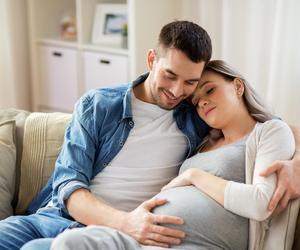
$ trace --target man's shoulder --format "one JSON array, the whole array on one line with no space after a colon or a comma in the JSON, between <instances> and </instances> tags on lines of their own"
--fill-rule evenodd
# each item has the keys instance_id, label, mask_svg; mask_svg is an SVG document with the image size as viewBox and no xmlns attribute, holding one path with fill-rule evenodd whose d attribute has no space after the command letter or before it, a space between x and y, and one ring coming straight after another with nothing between
<instances>
[{"instance_id":1,"label":"man's shoulder","mask_svg":"<svg viewBox=\"0 0 300 250\"><path fill-rule=\"evenodd\" d=\"M109 87L105 87L91 90L86 93L80 98L79 103L81 103L85 106L92 106L94 107L100 105L101 107L105 107L105 105L123 100L124 97L127 91L130 86L129 84L124 84L122 85L115 86Z\"/></svg>"},{"instance_id":2,"label":"man's shoulder","mask_svg":"<svg viewBox=\"0 0 300 250\"><path fill-rule=\"evenodd\" d=\"M114 98L123 97L130 86L130 84L121 84L123 85L119 85L108 87L104 87L91 90L87 92L84 96L89 99L107 98L110 99L110 98Z\"/></svg>"},{"instance_id":3,"label":"man's shoulder","mask_svg":"<svg viewBox=\"0 0 300 250\"><path fill-rule=\"evenodd\" d=\"M80 98L76 104L75 108L75 112L79 115L84 119L86 118L89 119L93 116L97 116L101 113L105 112L106 114L111 109L118 106L122 105L124 97L126 93L130 87L130 84L122 84L124 85L112 86L114 87L100 88L91 90L86 93Z\"/></svg>"}]
</instances>

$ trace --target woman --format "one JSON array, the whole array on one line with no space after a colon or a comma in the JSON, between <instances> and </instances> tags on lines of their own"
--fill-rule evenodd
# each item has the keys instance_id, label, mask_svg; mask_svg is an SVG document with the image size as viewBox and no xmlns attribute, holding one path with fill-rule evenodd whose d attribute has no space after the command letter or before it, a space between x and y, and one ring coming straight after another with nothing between
<instances>
[{"instance_id":1,"label":"woman","mask_svg":"<svg viewBox=\"0 0 300 250\"><path fill-rule=\"evenodd\" d=\"M282 160L292 158L295 148L295 143L292 133L287 125L279 119L273 119L271 115L262 104L257 95L243 77L222 61L210 61L206 67L200 81L199 86L192 99L192 103L196 106L198 114L212 128L208 137L199 147L199 152L184 162L177 177L164 187L157 197L166 198L169 202L165 205L155 208L154 213L178 216L184 218L185 224L178 227L186 233L186 237L180 246L171 246L175 249L262 249L263 245L265 232L264 228L272 211L268 211L267 207L276 186L276 175L265 178L259 176L259 173L275 160ZM102 243L97 242L97 247L101 249L161 249L156 247L141 246L132 238L118 231L103 227L103 233L101 233ZM87 249L94 244L87 244ZM249 229L249 222L250 218L250 233ZM96 231L99 233L99 226ZM91 232L94 227L90 227Z\"/></svg>"},{"instance_id":2,"label":"woman","mask_svg":"<svg viewBox=\"0 0 300 250\"><path fill-rule=\"evenodd\" d=\"M212 129L209 135L199 148L200 153L185 161L180 170L180 175L169 183L158 196L168 198L170 209L174 215L184 217L186 224L184 230L188 235L181 247L189 249L225 249L261 249L264 239L265 231L261 228L265 226L272 211L268 211L267 207L276 186L276 175L266 178L260 177L259 173L275 160L282 160L291 158L294 152L295 147L292 133L287 125L278 119L272 119L272 115L265 108L255 92L243 77L222 61L210 61L207 66L201 78L199 86L192 100L200 116ZM250 228L258 230L256 234L251 233L248 239L248 219L250 219ZM168 213L169 208L165 207L156 208L156 213ZM176 211L182 202L189 212ZM193 208L198 206L198 212ZM196 227L189 227L193 223Z\"/></svg>"}]
</instances>

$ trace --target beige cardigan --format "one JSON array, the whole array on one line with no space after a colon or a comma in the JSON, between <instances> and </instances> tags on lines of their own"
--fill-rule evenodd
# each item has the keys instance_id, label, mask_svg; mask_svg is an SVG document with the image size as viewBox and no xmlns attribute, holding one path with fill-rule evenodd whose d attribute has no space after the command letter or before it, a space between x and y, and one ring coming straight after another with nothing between
<instances>
[{"instance_id":1,"label":"beige cardigan","mask_svg":"<svg viewBox=\"0 0 300 250\"><path fill-rule=\"evenodd\" d=\"M300 198L289 203L288 208L283 211L280 215L275 217L272 219L267 219L261 222L250 220L249 227L249 250L288 250L292 249L294 235L299 207ZM252 184L256 157L256 155L260 148L261 141L265 139L266 135L276 140L268 140L283 146L282 151L286 151L284 154L292 156L294 152L294 142L291 142L291 138L281 138L281 135L289 135L290 130L286 124L279 120L274 120L263 123L258 123L247 139L246 146L246 184Z\"/></svg>"}]
</instances>

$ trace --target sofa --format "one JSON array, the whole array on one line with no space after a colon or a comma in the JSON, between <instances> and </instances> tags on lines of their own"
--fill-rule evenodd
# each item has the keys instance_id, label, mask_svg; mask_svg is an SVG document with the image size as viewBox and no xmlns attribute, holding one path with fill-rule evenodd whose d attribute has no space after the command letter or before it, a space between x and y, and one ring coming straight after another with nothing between
<instances>
[{"instance_id":1,"label":"sofa","mask_svg":"<svg viewBox=\"0 0 300 250\"><path fill-rule=\"evenodd\" d=\"M22 110L10 109L0 109L0 210L0 220L14 214L24 214L31 201L46 183L54 168L55 162L61 148L63 140L65 128L70 120L72 114L62 113L46 113L30 112ZM294 237L293 250L300 249L300 216L298 216Z\"/></svg>"}]
</instances>

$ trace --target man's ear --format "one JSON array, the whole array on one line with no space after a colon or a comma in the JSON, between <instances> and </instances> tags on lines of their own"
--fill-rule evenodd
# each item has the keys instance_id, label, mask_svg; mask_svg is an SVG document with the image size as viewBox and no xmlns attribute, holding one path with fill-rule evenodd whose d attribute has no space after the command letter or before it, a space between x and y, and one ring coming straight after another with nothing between
<instances>
[{"instance_id":1,"label":"man's ear","mask_svg":"<svg viewBox=\"0 0 300 250\"><path fill-rule=\"evenodd\" d=\"M147 66L150 72L152 70L154 63L156 59L156 53L154 49L150 49L147 54Z\"/></svg>"}]
</instances>

